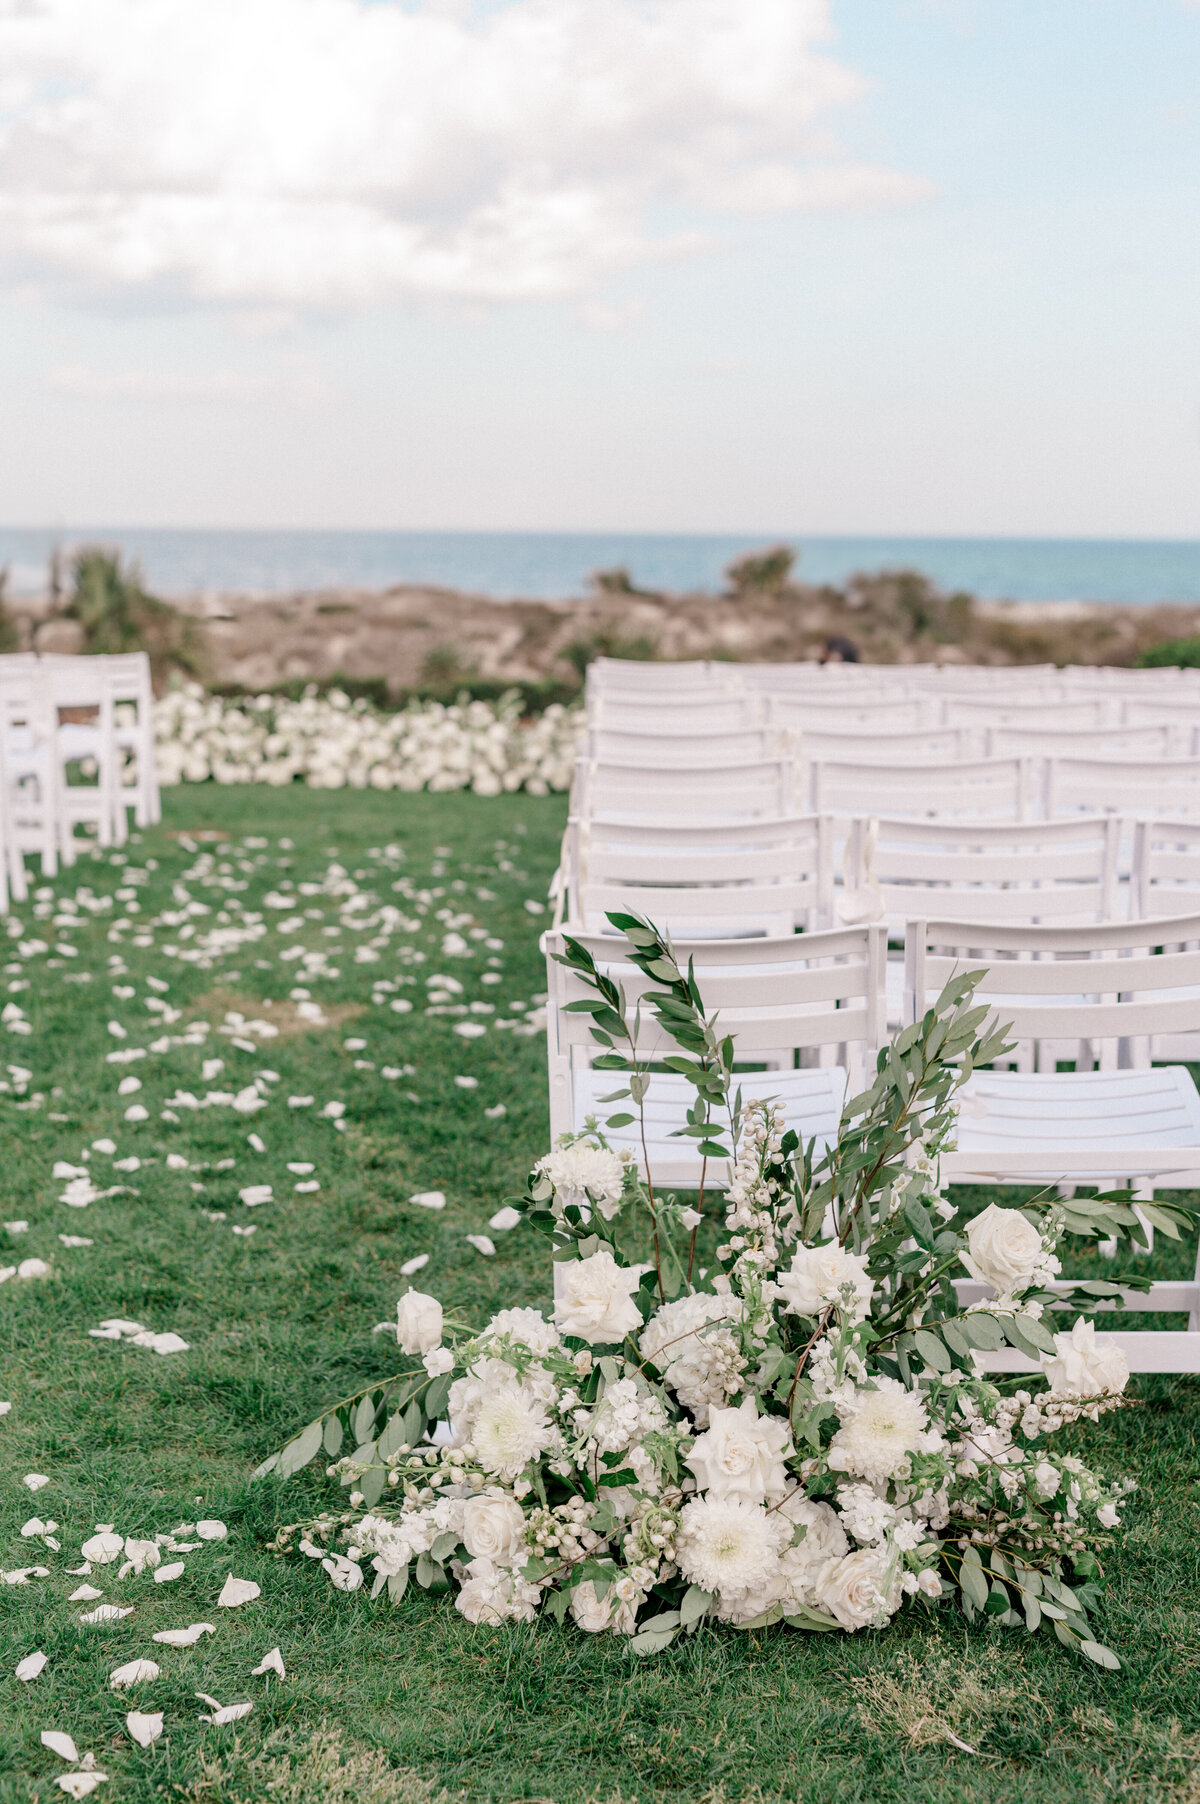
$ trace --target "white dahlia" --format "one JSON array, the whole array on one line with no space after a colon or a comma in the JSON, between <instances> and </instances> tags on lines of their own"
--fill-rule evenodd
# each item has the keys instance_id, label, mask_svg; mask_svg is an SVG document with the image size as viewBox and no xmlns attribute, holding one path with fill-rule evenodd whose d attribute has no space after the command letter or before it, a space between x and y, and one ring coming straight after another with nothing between
<instances>
[{"instance_id":1,"label":"white dahlia","mask_svg":"<svg viewBox=\"0 0 1200 1804\"><path fill-rule=\"evenodd\" d=\"M791 1535L791 1525L760 1507L735 1498L694 1497L681 1512L675 1558L684 1577L728 1603L768 1590L777 1578L780 1554Z\"/></svg>"},{"instance_id":2,"label":"white dahlia","mask_svg":"<svg viewBox=\"0 0 1200 1804\"><path fill-rule=\"evenodd\" d=\"M919 1396L896 1380L881 1375L874 1379L874 1389L861 1389L839 1406L840 1426L829 1447L828 1460L832 1469L850 1472L876 1485L905 1472L909 1455L918 1449L927 1427L926 1409Z\"/></svg>"},{"instance_id":3,"label":"white dahlia","mask_svg":"<svg viewBox=\"0 0 1200 1804\"><path fill-rule=\"evenodd\" d=\"M486 1472L509 1483L520 1474L530 1461L547 1451L555 1438L555 1431L542 1402L515 1385L501 1385L486 1391L476 1414L471 1435L479 1462Z\"/></svg>"}]
</instances>

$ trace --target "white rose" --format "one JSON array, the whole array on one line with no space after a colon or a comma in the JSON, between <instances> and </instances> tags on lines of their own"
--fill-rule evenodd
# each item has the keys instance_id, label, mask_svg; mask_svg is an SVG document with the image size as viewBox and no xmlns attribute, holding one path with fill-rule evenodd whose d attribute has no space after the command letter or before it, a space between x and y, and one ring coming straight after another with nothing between
<instances>
[{"instance_id":1,"label":"white rose","mask_svg":"<svg viewBox=\"0 0 1200 1804\"><path fill-rule=\"evenodd\" d=\"M889 1558L883 1549L873 1547L859 1549L832 1563L822 1578L818 1592L819 1602L849 1631L878 1624L897 1610L901 1597L901 1589L898 1575L894 1576L886 1594L882 1586Z\"/></svg>"},{"instance_id":2,"label":"white rose","mask_svg":"<svg viewBox=\"0 0 1200 1804\"><path fill-rule=\"evenodd\" d=\"M938 1574L931 1568L925 1568L917 1576L918 1589L925 1595L934 1598L941 1597L943 1590L942 1583Z\"/></svg>"},{"instance_id":3,"label":"white rose","mask_svg":"<svg viewBox=\"0 0 1200 1804\"><path fill-rule=\"evenodd\" d=\"M449 1349L439 1346L424 1354L422 1363L430 1377L437 1377L449 1372L454 1368L455 1361L453 1353Z\"/></svg>"},{"instance_id":4,"label":"white rose","mask_svg":"<svg viewBox=\"0 0 1200 1804\"><path fill-rule=\"evenodd\" d=\"M1077 1319L1070 1332L1055 1335L1056 1356L1042 1355L1043 1370L1050 1383L1052 1395L1062 1398L1080 1399L1122 1393L1128 1381L1129 1370L1125 1356L1111 1336L1096 1336L1094 1323L1081 1317Z\"/></svg>"},{"instance_id":5,"label":"white rose","mask_svg":"<svg viewBox=\"0 0 1200 1804\"><path fill-rule=\"evenodd\" d=\"M615 1585L611 1584L602 1599L597 1597L594 1582L589 1580L578 1584L571 1593L571 1609L574 1620L580 1628L589 1633L599 1633L607 1630L628 1635L634 1632L638 1604L641 1594L632 1602L622 1602Z\"/></svg>"},{"instance_id":6,"label":"white rose","mask_svg":"<svg viewBox=\"0 0 1200 1804\"><path fill-rule=\"evenodd\" d=\"M640 1284L643 1267L618 1267L608 1246L601 1246L597 1252L586 1259L562 1264L557 1268L562 1292L555 1302L555 1321L562 1333L579 1337L593 1343L607 1344L621 1341L626 1335L642 1326L642 1317L633 1297Z\"/></svg>"},{"instance_id":7,"label":"white rose","mask_svg":"<svg viewBox=\"0 0 1200 1804\"><path fill-rule=\"evenodd\" d=\"M997 1293L1005 1295L1025 1287L1043 1261L1042 1240L1037 1228L1018 1210L1001 1208L993 1203L971 1221L967 1229L969 1253L962 1256L962 1263L975 1278L992 1286Z\"/></svg>"},{"instance_id":8,"label":"white rose","mask_svg":"<svg viewBox=\"0 0 1200 1804\"><path fill-rule=\"evenodd\" d=\"M399 1300L397 1308L397 1332L402 1351L407 1354L425 1354L440 1345L443 1331L443 1311L441 1303L434 1297L416 1290L411 1290Z\"/></svg>"},{"instance_id":9,"label":"white rose","mask_svg":"<svg viewBox=\"0 0 1200 1804\"><path fill-rule=\"evenodd\" d=\"M794 1451L787 1423L776 1417L758 1417L754 1398L748 1397L736 1408L712 1408L708 1428L697 1440L685 1460L695 1474L699 1489L715 1497L738 1497L752 1504L783 1497L786 1487L784 1460Z\"/></svg>"},{"instance_id":10,"label":"white rose","mask_svg":"<svg viewBox=\"0 0 1200 1804\"><path fill-rule=\"evenodd\" d=\"M525 1518L520 1507L511 1496L493 1494L470 1497L463 1506L462 1540L472 1558L483 1558L502 1566L513 1566L526 1551L524 1540Z\"/></svg>"},{"instance_id":11,"label":"white rose","mask_svg":"<svg viewBox=\"0 0 1200 1804\"><path fill-rule=\"evenodd\" d=\"M874 1285L866 1273L867 1257L848 1253L835 1243L814 1247L797 1247L790 1270L780 1274L776 1283L788 1309L802 1315L816 1317L832 1304L842 1304L841 1291L848 1285L854 1290L851 1308L852 1320L863 1320L869 1312Z\"/></svg>"}]
</instances>

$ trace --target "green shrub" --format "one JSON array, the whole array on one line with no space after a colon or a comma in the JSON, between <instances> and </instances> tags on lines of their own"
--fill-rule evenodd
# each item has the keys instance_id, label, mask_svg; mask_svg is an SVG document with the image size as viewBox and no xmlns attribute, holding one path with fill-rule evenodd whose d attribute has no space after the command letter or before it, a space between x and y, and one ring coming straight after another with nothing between
<instances>
[{"instance_id":1,"label":"green shrub","mask_svg":"<svg viewBox=\"0 0 1200 1804\"><path fill-rule=\"evenodd\" d=\"M1200 667L1200 637L1186 637L1153 646L1140 653L1136 661L1138 668L1173 666L1188 668Z\"/></svg>"}]
</instances>

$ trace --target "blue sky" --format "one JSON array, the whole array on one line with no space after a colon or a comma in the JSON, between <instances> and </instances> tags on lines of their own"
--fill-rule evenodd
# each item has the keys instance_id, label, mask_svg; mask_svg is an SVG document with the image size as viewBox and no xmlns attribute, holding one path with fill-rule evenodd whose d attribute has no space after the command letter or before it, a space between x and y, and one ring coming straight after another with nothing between
<instances>
[{"instance_id":1,"label":"blue sky","mask_svg":"<svg viewBox=\"0 0 1200 1804\"><path fill-rule=\"evenodd\" d=\"M179 2L176 34L145 42L133 0L46 0L51 23L38 43L0 3L0 67L19 72L0 93L0 513L9 523L376 526L1200 537L1200 6L1167 0L587 0L509 0L482 9L448 0L375 1L376 34L354 0Z\"/></svg>"}]
</instances>

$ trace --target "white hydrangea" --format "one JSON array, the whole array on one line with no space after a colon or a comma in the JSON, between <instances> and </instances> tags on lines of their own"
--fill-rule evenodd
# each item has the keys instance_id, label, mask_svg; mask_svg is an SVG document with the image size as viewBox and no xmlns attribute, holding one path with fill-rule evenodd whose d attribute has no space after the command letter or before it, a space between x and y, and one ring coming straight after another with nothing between
<instances>
[{"instance_id":1,"label":"white hydrangea","mask_svg":"<svg viewBox=\"0 0 1200 1804\"><path fill-rule=\"evenodd\" d=\"M736 1339L730 1331L713 1325L741 1320L745 1310L741 1300L732 1294L696 1293L661 1306L647 1322L638 1342L641 1355L658 1366L683 1405L694 1414L698 1427L706 1427L710 1404L721 1404L740 1387L743 1362Z\"/></svg>"}]
</instances>

